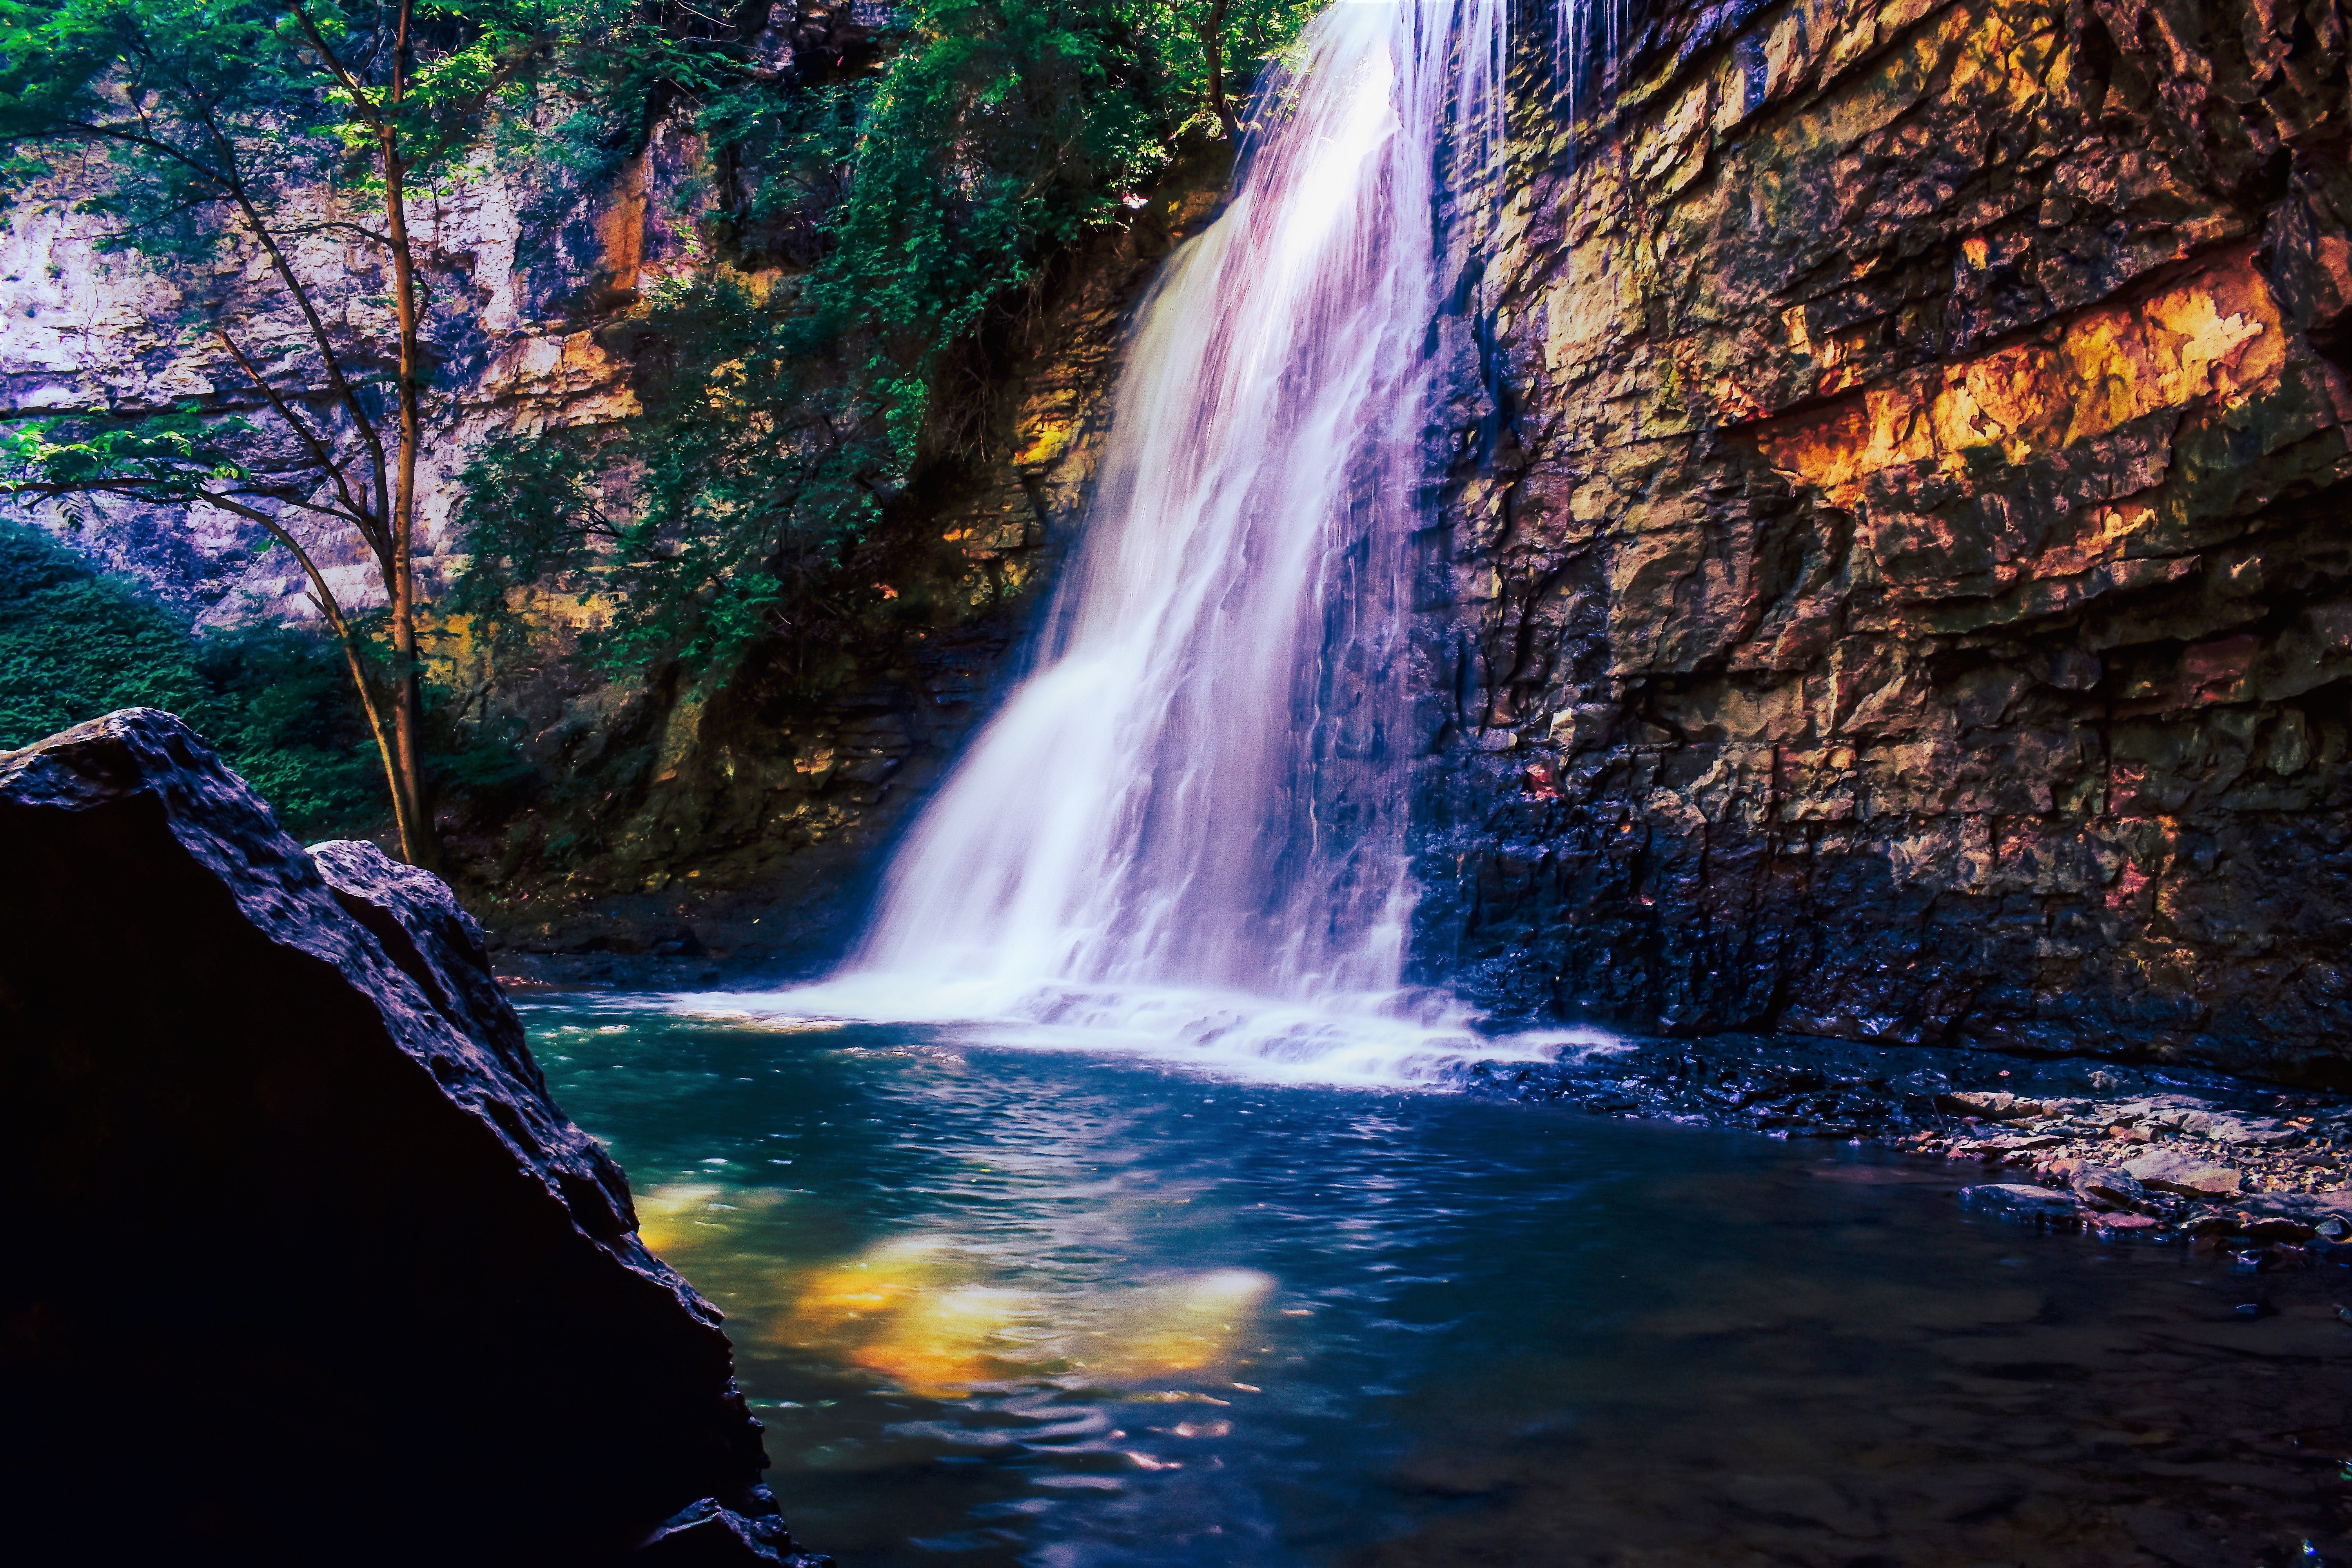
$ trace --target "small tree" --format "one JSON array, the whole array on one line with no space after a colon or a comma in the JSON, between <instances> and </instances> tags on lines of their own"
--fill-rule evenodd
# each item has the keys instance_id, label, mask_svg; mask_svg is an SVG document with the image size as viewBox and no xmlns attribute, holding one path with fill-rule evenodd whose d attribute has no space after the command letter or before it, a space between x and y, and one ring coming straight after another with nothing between
<instances>
[{"instance_id":1,"label":"small tree","mask_svg":"<svg viewBox=\"0 0 2352 1568\"><path fill-rule=\"evenodd\" d=\"M198 288L190 329L212 340L243 381L252 418L216 408L84 412L18 424L0 449L7 488L24 497L106 494L168 507L209 505L255 522L299 563L319 613L339 640L383 759L404 858L424 866L436 858L425 788L414 552L427 367L423 331L429 298L408 226L412 186L462 158L499 99L546 36L547 15L523 0L0 0L0 139L8 195L43 178L80 184L80 210L107 221L100 244L184 270L240 253L258 258L293 310L307 353L268 360L253 352L245 301L232 291ZM354 531L371 558L389 612L390 669L375 679L362 638L291 521L304 517ZM338 258L318 254L330 239L374 257L389 286L372 299Z\"/></svg>"}]
</instances>

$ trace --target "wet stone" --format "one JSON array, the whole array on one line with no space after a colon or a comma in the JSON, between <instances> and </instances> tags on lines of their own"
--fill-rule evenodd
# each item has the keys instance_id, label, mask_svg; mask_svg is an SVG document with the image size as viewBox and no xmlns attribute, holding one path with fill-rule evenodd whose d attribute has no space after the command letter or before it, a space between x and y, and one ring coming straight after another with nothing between
<instances>
[{"instance_id":1,"label":"wet stone","mask_svg":"<svg viewBox=\"0 0 2352 1568\"><path fill-rule=\"evenodd\" d=\"M2124 1171L2090 1165L2074 1175L2071 1186L2076 1194L2094 1201L2123 1208L2133 1208L2147 1201L2147 1192L2141 1183Z\"/></svg>"},{"instance_id":2,"label":"wet stone","mask_svg":"<svg viewBox=\"0 0 2352 1568\"><path fill-rule=\"evenodd\" d=\"M2243 1186L2243 1174L2237 1169L2214 1163L2190 1152L2163 1148L2126 1163L2123 1171L2145 1187L2191 1196L2215 1197L2235 1195Z\"/></svg>"},{"instance_id":3,"label":"wet stone","mask_svg":"<svg viewBox=\"0 0 2352 1568\"><path fill-rule=\"evenodd\" d=\"M2128 1239L2156 1239L2162 1231L2162 1223L2154 1216L2126 1212L2094 1215L2088 1223L2095 1235L2103 1241Z\"/></svg>"},{"instance_id":4,"label":"wet stone","mask_svg":"<svg viewBox=\"0 0 2352 1568\"><path fill-rule=\"evenodd\" d=\"M1965 1208L1993 1214L2006 1220L2035 1224L2074 1223L2077 1207L2070 1195L2026 1184L1988 1184L1963 1188L1958 1196Z\"/></svg>"}]
</instances>

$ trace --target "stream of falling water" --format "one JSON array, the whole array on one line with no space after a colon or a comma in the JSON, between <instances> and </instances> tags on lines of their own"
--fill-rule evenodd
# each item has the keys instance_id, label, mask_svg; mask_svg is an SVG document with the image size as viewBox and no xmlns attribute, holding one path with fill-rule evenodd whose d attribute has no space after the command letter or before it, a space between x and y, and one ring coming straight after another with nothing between
<instances>
[{"instance_id":1,"label":"stream of falling water","mask_svg":"<svg viewBox=\"0 0 2352 1568\"><path fill-rule=\"evenodd\" d=\"M1082 546L1056 595L1034 667L931 801L891 867L878 916L848 965L824 984L761 997L693 998L689 1005L760 1016L1018 1025L1023 1039L1171 1049L1265 1075L1376 1080L1423 1076L1450 1057L1554 1054L1570 1036L1486 1039L1459 1005L1401 984L1413 888L1406 868L1408 542L1425 504L1433 331L1449 292L1475 268L1502 163L1506 0L1339 0L1307 26L1287 65L1264 92L1228 210L1171 261L1136 330Z\"/></svg>"}]
</instances>

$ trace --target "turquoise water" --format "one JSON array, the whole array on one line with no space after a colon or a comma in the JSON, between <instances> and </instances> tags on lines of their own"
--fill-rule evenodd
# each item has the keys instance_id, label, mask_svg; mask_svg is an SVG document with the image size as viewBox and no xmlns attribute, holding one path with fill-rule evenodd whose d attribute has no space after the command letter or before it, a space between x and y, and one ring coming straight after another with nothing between
<instances>
[{"instance_id":1,"label":"turquoise water","mask_svg":"<svg viewBox=\"0 0 2352 1568\"><path fill-rule=\"evenodd\" d=\"M1867 1150L1470 1101L1445 1094L1233 1083L1129 1058L956 1044L950 1030L854 1026L786 1032L695 1021L625 1004L568 1002L525 1011L559 1100L628 1171L648 1241L728 1312L741 1382L767 1426L772 1483L800 1539L853 1568L903 1564L2040 1564L2291 1563L2302 1539L2347 1555L2345 1399L2352 1333L2331 1316L2343 1269L2239 1277L2224 1260L2026 1233L1959 1213L1954 1174Z\"/></svg>"}]
</instances>

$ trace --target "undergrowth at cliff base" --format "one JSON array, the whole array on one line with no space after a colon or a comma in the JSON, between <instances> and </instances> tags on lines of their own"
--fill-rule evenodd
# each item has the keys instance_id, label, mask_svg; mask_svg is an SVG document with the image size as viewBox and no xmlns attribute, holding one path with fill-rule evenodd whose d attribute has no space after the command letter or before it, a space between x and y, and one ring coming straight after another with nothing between
<instances>
[{"instance_id":1,"label":"undergrowth at cliff base","mask_svg":"<svg viewBox=\"0 0 2352 1568\"><path fill-rule=\"evenodd\" d=\"M273 808L288 831L302 840L380 835L390 822L386 781L336 643L311 628L272 622L200 631L131 579L109 574L37 528L0 521L0 749L20 747L125 706L151 706L173 711L197 730ZM445 718L434 781L445 797L499 798L534 786L537 775L515 761L510 746L458 744Z\"/></svg>"}]
</instances>

